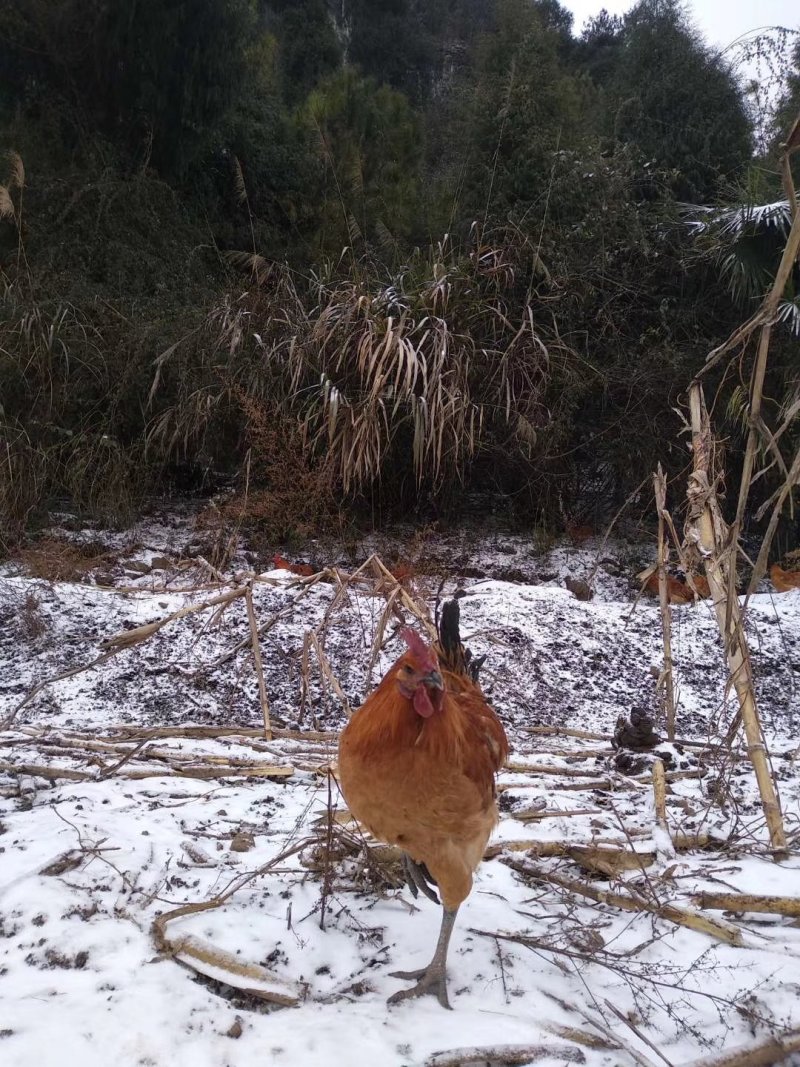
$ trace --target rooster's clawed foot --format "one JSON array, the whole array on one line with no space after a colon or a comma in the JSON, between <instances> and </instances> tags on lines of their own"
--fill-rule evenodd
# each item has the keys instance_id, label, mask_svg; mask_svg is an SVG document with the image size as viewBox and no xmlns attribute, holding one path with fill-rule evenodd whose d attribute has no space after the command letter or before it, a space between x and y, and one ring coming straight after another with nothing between
<instances>
[{"instance_id":1,"label":"rooster's clawed foot","mask_svg":"<svg viewBox=\"0 0 800 1067\"><path fill-rule=\"evenodd\" d=\"M433 965L420 970L392 972L391 977L409 980L417 980L417 984L409 989L401 990L392 995L386 1002L390 1005L395 1005L405 1000L425 995L435 995L442 1006L447 1009L451 1008L448 997L447 990L445 968Z\"/></svg>"}]
</instances>

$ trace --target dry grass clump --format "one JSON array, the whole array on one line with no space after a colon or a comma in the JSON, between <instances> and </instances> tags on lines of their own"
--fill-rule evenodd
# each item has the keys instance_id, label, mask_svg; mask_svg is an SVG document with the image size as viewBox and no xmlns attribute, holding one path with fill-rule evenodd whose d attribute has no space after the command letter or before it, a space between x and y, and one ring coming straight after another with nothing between
<instances>
[{"instance_id":1,"label":"dry grass clump","mask_svg":"<svg viewBox=\"0 0 800 1067\"><path fill-rule=\"evenodd\" d=\"M103 545L97 542L88 542L80 544L53 536L46 536L19 550L17 557L22 563L30 576L47 581L80 581L99 566L107 562L113 554Z\"/></svg>"},{"instance_id":2,"label":"dry grass clump","mask_svg":"<svg viewBox=\"0 0 800 1067\"><path fill-rule=\"evenodd\" d=\"M250 545L258 550L263 539L266 548L272 549L276 540L285 542L297 538L303 539L321 531L328 532L341 523L341 515L326 455L316 455L303 439L302 430L296 418L269 403L238 391L237 398L246 422L245 431L249 452L238 490L222 503L215 503L199 515L196 525L216 536L211 555L214 566L225 567L230 549L236 542L235 534L242 526L247 528Z\"/></svg>"},{"instance_id":3,"label":"dry grass clump","mask_svg":"<svg viewBox=\"0 0 800 1067\"><path fill-rule=\"evenodd\" d=\"M41 637L47 632L48 622L41 610L41 603L35 593L28 591L17 613L17 625L23 637L29 640L35 640Z\"/></svg>"},{"instance_id":4,"label":"dry grass clump","mask_svg":"<svg viewBox=\"0 0 800 1067\"><path fill-rule=\"evenodd\" d=\"M446 240L413 258L401 274L391 277L370 261L344 260L302 280L288 269L275 266L238 299L230 298L208 317L203 343L186 350L176 345L157 360L150 402L156 405L165 380L182 383L178 398L151 420L149 445L189 453L220 432L225 421L245 423L247 443L263 442L262 454L269 454L270 419L290 418L300 431L299 449L312 483L322 471L333 493L353 500L380 497L409 500L467 480L475 460L498 461L503 470L523 467L532 474L550 460L548 472L555 476L569 418L568 385L580 387L583 364L554 332L552 318L536 292L544 277L536 249L521 233L503 231L493 241L474 233L468 246L458 251ZM271 491L281 500L281 451L271 454Z\"/></svg>"},{"instance_id":5,"label":"dry grass clump","mask_svg":"<svg viewBox=\"0 0 800 1067\"><path fill-rule=\"evenodd\" d=\"M0 412L0 555L8 553L19 541L27 525L31 515L38 507L43 495L47 481L48 456L46 450L32 441L25 428L14 419L4 419Z\"/></svg>"},{"instance_id":6,"label":"dry grass clump","mask_svg":"<svg viewBox=\"0 0 800 1067\"><path fill-rule=\"evenodd\" d=\"M151 382L153 358L167 342L204 319L202 309L211 289L200 264L185 266L184 246L195 247L197 232L186 224L171 192L155 179L128 181L108 173L82 188L71 188L67 177L50 178L35 170L27 177L20 155L10 151L5 162L0 145L0 552L11 553L29 528L57 501L106 523L125 524L138 511L165 465L160 455L145 463L143 436L147 390Z\"/></svg>"},{"instance_id":7,"label":"dry grass clump","mask_svg":"<svg viewBox=\"0 0 800 1067\"><path fill-rule=\"evenodd\" d=\"M115 525L129 521L145 498L149 484L150 472L142 460L142 448L124 448L109 435L100 433L71 434L58 432L55 423L49 427L33 417L27 427L16 419L2 416L0 411L0 554L11 554L21 542L34 517L42 513L53 498L67 497L76 509L93 515L102 521Z\"/></svg>"}]
</instances>

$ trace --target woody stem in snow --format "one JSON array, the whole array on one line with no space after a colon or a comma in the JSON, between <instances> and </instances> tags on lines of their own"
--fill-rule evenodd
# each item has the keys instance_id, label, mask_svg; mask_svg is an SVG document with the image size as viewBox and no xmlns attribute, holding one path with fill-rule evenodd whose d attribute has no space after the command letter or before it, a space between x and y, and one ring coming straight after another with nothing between
<instances>
[{"instance_id":1,"label":"woody stem in snow","mask_svg":"<svg viewBox=\"0 0 800 1067\"><path fill-rule=\"evenodd\" d=\"M665 531L666 489L666 479L660 463L654 477L654 488L658 517L658 546L657 569L664 652L664 665L661 678L664 688L667 736L670 741L675 741L675 700L673 676L673 663L671 645L671 613L668 594L666 564L667 554Z\"/></svg>"}]
</instances>

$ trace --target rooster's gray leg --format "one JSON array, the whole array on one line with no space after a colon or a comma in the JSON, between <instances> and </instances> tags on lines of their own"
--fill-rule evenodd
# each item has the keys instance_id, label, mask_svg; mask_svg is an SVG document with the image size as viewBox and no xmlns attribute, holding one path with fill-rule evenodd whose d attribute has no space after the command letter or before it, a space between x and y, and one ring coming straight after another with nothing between
<instances>
[{"instance_id":1,"label":"rooster's gray leg","mask_svg":"<svg viewBox=\"0 0 800 1067\"><path fill-rule=\"evenodd\" d=\"M436 904L440 903L439 899L433 889L434 882L426 866L415 862L408 854L404 852L403 857L404 872L407 885L415 899L418 895L419 890Z\"/></svg>"},{"instance_id":2,"label":"rooster's gray leg","mask_svg":"<svg viewBox=\"0 0 800 1067\"><path fill-rule=\"evenodd\" d=\"M390 976L410 980L417 980L417 984L409 989L399 991L391 996L387 1003L391 1005L399 1003L407 999L427 994L435 995L444 1008L450 1008L447 992L446 979L446 960L449 943L458 909L450 910L443 907L443 917L436 949L433 958L427 967L419 971L403 972L393 972Z\"/></svg>"}]
</instances>

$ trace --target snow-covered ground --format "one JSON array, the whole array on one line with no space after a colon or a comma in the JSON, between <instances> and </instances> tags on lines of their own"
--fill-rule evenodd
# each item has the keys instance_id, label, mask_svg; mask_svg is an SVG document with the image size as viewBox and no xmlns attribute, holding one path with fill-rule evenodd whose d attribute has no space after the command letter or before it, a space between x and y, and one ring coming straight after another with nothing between
<instances>
[{"instance_id":1,"label":"snow-covered ground","mask_svg":"<svg viewBox=\"0 0 800 1067\"><path fill-rule=\"evenodd\" d=\"M386 998L403 985L389 972L426 964L438 933L440 909L400 888L396 864L386 850L361 848L327 769L335 757L337 731L399 652L396 619L374 582L342 588L328 580L306 585L286 572L267 570L252 588L275 738L265 742L244 597L186 615L93 666L42 688L0 735L0 1063L10 1066L224 1067L247 1064L421 1067L436 1053L467 1046L530 1045L529 1062L687 1063L800 1025L800 927L781 915L702 914L723 924L715 937L653 914L665 903L696 910L699 890L800 896L797 680L800 673L800 592L755 596L747 619L762 712L793 850L788 860L771 860L753 773L747 759L700 746L730 722L716 626L708 603L673 609L681 739L696 743L661 747L671 780L667 815L671 834L702 839L705 846L676 853L656 828L648 766L619 769L608 739L619 715L637 707L659 716L654 677L661 658L660 618L653 600L635 601L631 577L647 560L647 547L593 543L543 546L512 536L436 535L413 542L407 533L345 549L319 544L304 559L350 571L371 551L413 564L409 593L428 604L461 588L462 632L471 649L488 657L482 680L513 742L510 766L500 777L502 820L491 852L459 917L448 963L452 1013L428 997L387 1009ZM105 655L104 639L225 593L205 564L180 562L209 556L190 520L167 518L102 542L116 551L76 581L44 582L12 562L0 570L0 720L10 715L33 686ZM170 921L165 932L173 941L188 935L268 972L298 1005L283 1008L258 997L259 977L239 980L209 964L188 966L158 950L152 923L166 911L212 899L236 887L221 906ZM642 866L604 877L576 846L642 852ZM590 900L562 883L565 878L596 889L633 892L651 910L627 911ZM565 577L588 578L596 562L595 598L582 603L563 587ZM225 573L233 587L254 559L239 551ZM331 672L322 671L307 632L317 628ZM599 737L564 736L556 728L587 731ZM373 654L374 638L386 625L384 647Z\"/></svg>"}]
</instances>

